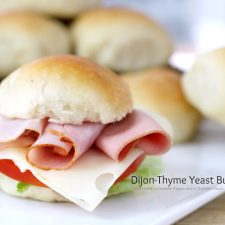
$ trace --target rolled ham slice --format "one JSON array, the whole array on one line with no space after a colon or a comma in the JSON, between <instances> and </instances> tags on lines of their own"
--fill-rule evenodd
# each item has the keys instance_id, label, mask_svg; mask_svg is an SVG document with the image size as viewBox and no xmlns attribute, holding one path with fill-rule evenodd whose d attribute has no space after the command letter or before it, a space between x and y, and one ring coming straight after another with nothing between
<instances>
[{"instance_id":1,"label":"rolled ham slice","mask_svg":"<svg viewBox=\"0 0 225 225\"><path fill-rule=\"evenodd\" d=\"M170 148L171 144L171 139L166 132L162 129L158 123L154 121L151 117L143 112L138 110L134 110L131 114L128 114L126 118L119 122L108 125L102 132L97 139L95 143L98 148L105 152L108 156L114 160L120 160L124 159L129 151L135 146L141 148L145 153L149 155L162 154Z\"/></svg>"},{"instance_id":2,"label":"rolled ham slice","mask_svg":"<svg viewBox=\"0 0 225 225\"><path fill-rule=\"evenodd\" d=\"M33 165L39 168L44 169L65 169L72 165L74 161L78 158L90 148L104 127L104 124L90 123L85 123L81 125L77 125L67 124L63 125L52 123L48 123L48 125L46 126L44 134L38 138L36 142L32 145L27 154L27 160Z\"/></svg>"},{"instance_id":3,"label":"rolled ham slice","mask_svg":"<svg viewBox=\"0 0 225 225\"><path fill-rule=\"evenodd\" d=\"M168 150L171 144L170 138L165 131L161 128L159 124L153 120L150 116L138 110L134 110L131 114L127 115L123 120L111 124L105 125L98 123L92 123L86 122L81 125L65 124L58 124L46 121L48 119L42 120L32 119L28 120L16 119L8 119L4 117L0 117L0 149L16 146L17 147L27 147L28 149L26 156L28 161L34 166L43 169L65 169L69 167L94 144L95 146L107 154L112 160L123 160L131 149L136 146L143 150L143 154L161 154Z\"/></svg>"},{"instance_id":4,"label":"rolled ham slice","mask_svg":"<svg viewBox=\"0 0 225 225\"><path fill-rule=\"evenodd\" d=\"M48 120L30 119L29 120L23 119L12 119L1 116L0 117L0 145L10 144L10 147L15 142L18 146L19 142L23 147L27 147L28 142L32 144L38 136L42 133L44 128L47 121ZM21 138L23 135L33 137L33 141L31 143L31 138L26 138L25 144L21 141L22 139ZM30 139L29 140L29 141L26 140ZM32 131L32 136L31 134Z\"/></svg>"}]
</instances>

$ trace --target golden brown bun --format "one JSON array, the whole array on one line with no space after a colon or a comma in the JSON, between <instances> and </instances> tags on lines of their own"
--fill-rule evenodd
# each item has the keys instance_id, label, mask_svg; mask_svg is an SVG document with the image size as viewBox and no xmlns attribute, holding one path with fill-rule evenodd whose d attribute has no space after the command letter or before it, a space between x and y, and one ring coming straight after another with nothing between
<instances>
[{"instance_id":1,"label":"golden brown bun","mask_svg":"<svg viewBox=\"0 0 225 225\"><path fill-rule=\"evenodd\" d=\"M43 118L50 117L52 121L67 123L80 124L85 121L108 123L120 120L129 112L132 110L132 101L128 87L124 81L111 71L100 66L86 59L70 55L62 55L58 56L46 57L25 65L15 71L4 80L0 86L0 114L10 118Z\"/></svg>"},{"instance_id":2,"label":"golden brown bun","mask_svg":"<svg viewBox=\"0 0 225 225\"><path fill-rule=\"evenodd\" d=\"M174 142L180 142L185 141L191 138L195 132L198 127L200 119L200 115L186 100L181 89L180 76L179 72L172 69L166 68L160 67L162 68L153 68L145 71L127 74L123 75L123 79L129 84L135 107L147 111L151 111L167 118L171 124L174 132Z\"/></svg>"},{"instance_id":3,"label":"golden brown bun","mask_svg":"<svg viewBox=\"0 0 225 225\"><path fill-rule=\"evenodd\" d=\"M49 55L69 53L70 51L70 38L67 30L64 25L57 21L48 19L48 18L35 14L28 13L23 12L19 13L9 13L0 15L0 77L7 75L19 66L25 63L40 57Z\"/></svg>"},{"instance_id":4,"label":"golden brown bun","mask_svg":"<svg viewBox=\"0 0 225 225\"><path fill-rule=\"evenodd\" d=\"M215 120L225 125L225 48L221 48L213 51L208 52L198 56L191 69L184 76L182 81L184 90L188 100L206 116Z\"/></svg>"},{"instance_id":5,"label":"golden brown bun","mask_svg":"<svg viewBox=\"0 0 225 225\"><path fill-rule=\"evenodd\" d=\"M127 71L145 68L151 66L166 64L172 52L172 42L167 32L158 24L146 16L131 10L123 8L103 8L94 10L85 13L74 22L71 27L71 32L76 54L89 58L116 71Z\"/></svg>"},{"instance_id":6,"label":"golden brown bun","mask_svg":"<svg viewBox=\"0 0 225 225\"><path fill-rule=\"evenodd\" d=\"M5 12L10 10L10 11L14 10L18 11L19 10L27 10L34 11L47 14L48 15L54 16L62 18L72 18L79 13L89 9L94 8L100 5L102 1L103 0L0 0L0 12Z\"/></svg>"}]
</instances>

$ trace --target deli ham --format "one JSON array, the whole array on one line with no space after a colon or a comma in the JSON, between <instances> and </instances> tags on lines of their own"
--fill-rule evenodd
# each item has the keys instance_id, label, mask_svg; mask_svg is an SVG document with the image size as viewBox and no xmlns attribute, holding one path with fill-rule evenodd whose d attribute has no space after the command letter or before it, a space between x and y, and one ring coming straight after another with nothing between
<instances>
[{"instance_id":1,"label":"deli ham","mask_svg":"<svg viewBox=\"0 0 225 225\"><path fill-rule=\"evenodd\" d=\"M12 146L21 147L27 147L26 157L28 162L34 166L43 169L65 169L69 167L93 145L102 151L112 159L120 161L124 159L127 155L135 146L139 148L143 151L143 154L161 154L168 150L171 144L170 138L165 131L161 128L159 124L153 120L150 116L138 110L135 110L121 121L106 125L95 123L86 122L81 125L65 124L58 124L47 121L47 119L43 120L31 120L9 119L1 117L0 122L0 149Z\"/></svg>"},{"instance_id":2,"label":"deli ham","mask_svg":"<svg viewBox=\"0 0 225 225\"><path fill-rule=\"evenodd\" d=\"M99 123L85 123L81 125L76 125L66 124L64 125L52 123L48 123L48 125L46 126L44 134L38 138L36 142L33 144L28 152L27 157L28 161L33 165L40 168L45 169L63 169L67 168L72 165L74 161L78 158L90 148L104 127L104 125Z\"/></svg>"},{"instance_id":3,"label":"deli ham","mask_svg":"<svg viewBox=\"0 0 225 225\"><path fill-rule=\"evenodd\" d=\"M44 128L47 121L46 120L32 119L24 120L26 119L11 119L1 116L0 117L0 143L5 142L7 142L15 140L25 133L27 131L32 131L38 134L40 134L42 133Z\"/></svg>"},{"instance_id":4,"label":"deli ham","mask_svg":"<svg viewBox=\"0 0 225 225\"><path fill-rule=\"evenodd\" d=\"M39 138L37 140L31 147L28 151L27 154L27 160L33 165L39 168L46 169L61 169L67 167L73 163L75 156L72 143L61 141L59 136L50 133L46 131L45 131L43 135Z\"/></svg>"},{"instance_id":5,"label":"deli ham","mask_svg":"<svg viewBox=\"0 0 225 225\"><path fill-rule=\"evenodd\" d=\"M30 147L33 143L34 142L34 138L31 136L22 136L17 139L9 142L6 142L0 143L0 150L3 149L13 147L22 147L26 148Z\"/></svg>"},{"instance_id":6,"label":"deli ham","mask_svg":"<svg viewBox=\"0 0 225 225\"><path fill-rule=\"evenodd\" d=\"M145 153L149 155L157 154L161 154L168 150L171 145L171 142L169 137L159 124L144 112L138 110L134 110L131 114L129 114L126 118L119 122L108 125L103 131L96 141L96 146L107 154L111 158L115 160L122 160L133 147L138 147L142 149Z\"/></svg>"}]
</instances>

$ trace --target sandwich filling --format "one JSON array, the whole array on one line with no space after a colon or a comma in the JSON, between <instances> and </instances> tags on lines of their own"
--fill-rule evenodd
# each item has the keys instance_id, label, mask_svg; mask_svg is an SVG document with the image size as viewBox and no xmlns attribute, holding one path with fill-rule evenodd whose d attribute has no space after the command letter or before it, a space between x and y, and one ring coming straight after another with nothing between
<instances>
[{"instance_id":1,"label":"sandwich filling","mask_svg":"<svg viewBox=\"0 0 225 225\"><path fill-rule=\"evenodd\" d=\"M168 135L160 126L156 121L146 114L135 109L131 114L129 114L121 121L105 125L105 124L86 122L81 125L51 123L48 118L42 119L12 119L1 116L0 121L0 172L16 180L42 187L48 187L87 210L91 211L106 197L109 190L113 185L123 180L137 170L146 155L155 155L165 153L171 145L171 141Z\"/></svg>"}]
</instances>

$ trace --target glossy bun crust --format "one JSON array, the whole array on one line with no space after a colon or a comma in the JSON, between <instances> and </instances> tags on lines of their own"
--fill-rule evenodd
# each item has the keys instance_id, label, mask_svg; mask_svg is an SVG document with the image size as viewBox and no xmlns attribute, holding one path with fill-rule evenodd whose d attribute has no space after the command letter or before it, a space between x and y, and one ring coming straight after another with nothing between
<instances>
[{"instance_id":1,"label":"glossy bun crust","mask_svg":"<svg viewBox=\"0 0 225 225\"><path fill-rule=\"evenodd\" d=\"M122 79L112 72L86 59L70 55L61 55L59 56L45 57L25 65L15 71L2 81L0 88L0 114L10 118L22 118L26 119L33 118L44 118L48 117L53 121L61 123L67 123L80 124L86 121L92 122L109 123L120 120L126 116L126 114L132 111L132 99L127 85Z\"/></svg>"}]
</instances>

